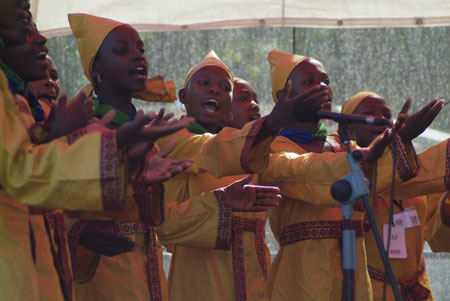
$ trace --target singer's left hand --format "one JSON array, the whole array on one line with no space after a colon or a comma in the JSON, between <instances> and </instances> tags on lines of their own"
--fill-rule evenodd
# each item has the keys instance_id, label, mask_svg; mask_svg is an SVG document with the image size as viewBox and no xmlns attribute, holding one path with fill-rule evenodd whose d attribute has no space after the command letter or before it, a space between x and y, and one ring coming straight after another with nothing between
<instances>
[{"instance_id":1,"label":"singer's left hand","mask_svg":"<svg viewBox=\"0 0 450 301\"><path fill-rule=\"evenodd\" d=\"M432 99L430 102L415 113L411 115L408 115L408 111L411 105L411 98L408 98L399 114L397 122L403 120L402 124L398 128L398 133L401 138L405 141L411 141L425 131L428 126L432 123L442 109L444 104L444 100L439 100L436 98Z\"/></svg>"}]
</instances>

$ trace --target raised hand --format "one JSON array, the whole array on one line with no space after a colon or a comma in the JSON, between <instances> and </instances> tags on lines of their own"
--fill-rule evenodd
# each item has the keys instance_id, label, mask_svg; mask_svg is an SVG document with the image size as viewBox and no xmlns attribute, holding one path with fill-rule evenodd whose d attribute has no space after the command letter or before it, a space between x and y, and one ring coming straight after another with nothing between
<instances>
[{"instance_id":1,"label":"raised hand","mask_svg":"<svg viewBox=\"0 0 450 301\"><path fill-rule=\"evenodd\" d=\"M430 102L415 113L411 115L408 115L408 111L411 105L411 98L408 98L399 114L399 119L402 114L404 120L402 126L398 128L398 133L401 138L405 141L411 141L425 131L425 130L432 122L437 116L442 109L444 104L444 100L439 100L436 98L432 99Z\"/></svg>"},{"instance_id":2,"label":"raised hand","mask_svg":"<svg viewBox=\"0 0 450 301\"><path fill-rule=\"evenodd\" d=\"M278 206L278 203L281 198L279 187L254 185L249 185L254 176L255 175L250 175L231 184L225 188L225 190L231 203L232 211L239 212L258 212L265 211L269 208Z\"/></svg>"},{"instance_id":3,"label":"raised hand","mask_svg":"<svg viewBox=\"0 0 450 301\"><path fill-rule=\"evenodd\" d=\"M45 123L50 129L49 135L45 141L47 142L62 136L64 136L78 129L85 127L95 114L95 110L93 108L93 101L89 97L87 100L85 94L82 90L77 96L74 101L67 105L67 95L63 94L59 99L58 104L53 109Z\"/></svg>"},{"instance_id":4,"label":"raised hand","mask_svg":"<svg viewBox=\"0 0 450 301\"><path fill-rule=\"evenodd\" d=\"M111 233L108 229L112 229L114 225L114 221L99 221L89 221L82 232L80 239L80 244L90 250L97 254L107 256L115 256L126 252L133 251L138 245L129 238L125 236Z\"/></svg>"},{"instance_id":5,"label":"raised hand","mask_svg":"<svg viewBox=\"0 0 450 301\"><path fill-rule=\"evenodd\" d=\"M107 113L100 119L96 118L92 118L90 123L84 128L87 134L88 133L103 132L107 132L114 133L115 131L111 129L107 128L107 126L111 123L114 118L116 112L112 110Z\"/></svg>"},{"instance_id":6,"label":"raised hand","mask_svg":"<svg viewBox=\"0 0 450 301\"><path fill-rule=\"evenodd\" d=\"M122 148L143 142L154 143L157 139L167 135L169 135L187 126L192 123L195 119L188 117L178 120L176 119L160 125L153 125L150 123L154 120L158 120L158 115L152 113L144 115L140 112L136 115L135 120L122 125L117 131L117 142L119 147Z\"/></svg>"},{"instance_id":7,"label":"raised hand","mask_svg":"<svg viewBox=\"0 0 450 301\"><path fill-rule=\"evenodd\" d=\"M160 152L150 157L146 160L144 174L144 181L148 184L153 184L160 183L167 180L172 177L190 167L193 163L193 159L175 160L165 158L173 151L176 146L177 141L173 140L168 143Z\"/></svg>"},{"instance_id":8,"label":"raised hand","mask_svg":"<svg viewBox=\"0 0 450 301\"><path fill-rule=\"evenodd\" d=\"M292 82L290 79L285 88L278 92L277 102L271 112L266 118L261 129L255 139L253 144L255 145L270 135L274 135L281 129L293 123L300 121L310 121L317 120L316 113L326 101L330 101L332 96L328 89L322 89L320 85L315 86L301 94L293 96L290 96L292 88Z\"/></svg>"}]
</instances>

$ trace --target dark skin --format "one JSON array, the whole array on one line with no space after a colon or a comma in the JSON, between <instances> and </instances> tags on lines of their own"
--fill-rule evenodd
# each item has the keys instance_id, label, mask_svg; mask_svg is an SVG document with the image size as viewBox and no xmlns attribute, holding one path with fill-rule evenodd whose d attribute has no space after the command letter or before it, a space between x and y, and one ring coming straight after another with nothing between
<instances>
[{"instance_id":1,"label":"dark skin","mask_svg":"<svg viewBox=\"0 0 450 301\"><path fill-rule=\"evenodd\" d=\"M442 109L444 104L444 100L433 99L426 105L412 115L407 114L411 104L411 99L408 98L400 113L395 127L398 131L399 136L405 141L411 141L422 133L432 122ZM386 104L386 102L383 98L370 96L363 100L354 111L355 114L369 115L376 114L376 117L381 117L390 120L391 116L390 111ZM368 145L373 141L379 139L381 135L375 135L382 130L381 128L374 126L353 124L351 127L353 137L358 140L358 145L363 146L364 143Z\"/></svg>"},{"instance_id":2,"label":"dark skin","mask_svg":"<svg viewBox=\"0 0 450 301\"><path fill-rule=\"evenodd\" d=\"M56 101L59 96L60 90L60 86L59 73L55 63L51 57L47 55L46 60L48 64L48 68L47 70L48 74L45 78L40 80L34 81L28 83L27 88L40 100L45 102L50 105L52 101Z\"/></svg>"},{"instance_id":3,"label":"dark skin","mask_svg":"<svg viewBox=\"0 0 450 301\"><path fill-rule=\"evenodd\" d=\"M222 126L226 127L241 128L247 123L255 120L260 118L259 108L256 93L251 85L247 81L243 80L234 81L233 96L232 103L230 111L233 116L231 120L226 120L222 121Z\"/></svg>"},{"instance_id":4,"label":"dark skin","mask_svg":"<svg viewBox=\"0 0 450 301\"><path fill-rule=\"evenodd\" d=\"M232 90L233 88L231 79L227 72L221 68L216 66L207 66L195 72L185 89L180 89L179 94L180 102L184 104L186 108L187 116L195 117L197 122L203 126L211 133L216 133L220 130L219 123L228 113L231 106Z\"/></svg>"},{"instance_id":5,"label":"dark skin","mask_svg":"<svg viewBox=\"0 0 450 301\"><path fill-rule=\"evenodd\" d=\"M131 104L132 94L146 88L148 64L144 52L143 43L136 31L130 25L122 25L115 29L106 37L101 46L92 67L91 74L95 81L95 89L100 103L113 106L127 114L131 114ZM119 127L117 133L118 144L133 146L126 151L129 161L136 162L143 158L153 146L154 141L158 138L166 135L186 126L192 122L192 118L186 118L182 121L168 122L172 114L164 116L164 109L158 114L148 114L144 116L143 111L139 110L136 115L135 120ZM80 243L89 249L100 255L111 256L134 250L137 244L128 237L109 233L103 229L112 224L112 221L90 221L83 232ZM159 152L146 161L144 179L148 185L162 182L190 167L193 161L189 159L181 160L173 160L164 158L176 147L176 142L172 142ZM99 123L108 126L114 115L114 112L108 112ZM142 139L136 140L133 136L137 133L141 133Z\"/></svg>"},{"instance_id":6,"label":"dark skin","mask_svg":"<svg viewBox=\"0 0 450 301\"><path fill-rule=\"evenodd\" d=\"M314 59L309 59L302 62L296 66L288 77L288 82L292 81L292 88L290 92L291 97L301 94L315 86L319 86L324 95L321 100L320 108L321 110L330 111L333 94L328 75L320 62ZM297 144L308 152L312 152L319 153L332 151L331 145L328 142L320 140L314 140L308 144L297 142ZM295 122L287 126L286 129L291 129L307 131L314 131L318 129L319 125L319 120L311 120L313 121L301 122ZM278 96L281 92L279 90Z\"/></svg>"},{"instance_id":7,"label":"dark skin","mask_svg":"<svg viewBox=\"0 0 450 301\"><path fill-rule=\"evenodd\" d=\"M116 28L106 37L101 46L92 67L91 73L94 80L101 77L101 81L96 83L95 89L100 103L110 105L115 107L127 114L131 114L131 101L133 93L144 90L146 86L148 66L143 43L135 29L128 25L123 25Z\"/></svg>"},{"instance_id":8,"label":"dark skin","mask_svg":"<svg viewBox=\"0 0 450 301\"><path fill-rule=\"evenodd\" d=\"M356 108L353 114L357 114L367 116L379 118L383 118L390 121L392 120L392 112L388 107L385 99L380 96L374 95L365 98L361 102ZM359 146L364 147L369 146L372 141L386 130L386 126L378 126L366 124L354 123L349 126L349 128L351 139L356 141Z\"/></svg>"},{"instance_id":9,"label":"dark skin","mask_svg":"<svg viewBox=\"0 0 450 301\"><path fill-rule=\"evenodd\" d=\"M12 46L17 46L23 44L26 40L27 34L32 31L32 27L30 26L31 14L29 11L30 7L29 3L25 1L21 0L0 0L0 36L7 47ZM20 31L16 31L19 27Z\"/></svg>"},{"instance_id":10,"label":"dark skin","mask_svg":"<svg viewBox=\"0 0 450 301\"><path fill-rule=\"evenodd\" d=\"M46 38L42 36L42 35L34 29L27 37L26 43L19 46L9 47L0 50L0 59L13 71L23 79L26 83L32 81L40 80L46 78L48 75L48 64L46 60L46 55L48 51L46 44ZM16 29L18 32L20 29Z\"/></svg>"}]
</instances>

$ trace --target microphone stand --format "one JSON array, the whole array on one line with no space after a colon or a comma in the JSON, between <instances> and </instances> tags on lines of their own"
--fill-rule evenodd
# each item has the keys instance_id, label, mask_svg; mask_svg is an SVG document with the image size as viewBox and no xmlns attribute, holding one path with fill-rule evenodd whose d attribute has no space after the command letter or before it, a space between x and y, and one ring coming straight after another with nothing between
<instances>
[{"instance_id":1,"label":"microphone stand","mask_svg":"<svg viewBox=\"0 0 450 301\"><path fill-rule=\"evenodd\" d=\"M402 300L402 298L385 249L378 230L373 212L368 199L369 192L368 187L368 181L364 176L357 162L363 157L360 151L351 151L349 144L350 140L348 136L348 122L339 122L339 128L338 132L342 143L345 145L347 152L347 159L351 172L342 178L334 182L331 188L331 193L334 199L341 203L341 210L344 221L344 225L342 233L342 261L344 282L342 295L344 300L355 301L354 278L354 271L356 267L356 247L355 230L351 230L351 218L353 214L353 201L357 199L362 198L378 248L392 287L396 300Z\"/></svg>"}]
</instances>

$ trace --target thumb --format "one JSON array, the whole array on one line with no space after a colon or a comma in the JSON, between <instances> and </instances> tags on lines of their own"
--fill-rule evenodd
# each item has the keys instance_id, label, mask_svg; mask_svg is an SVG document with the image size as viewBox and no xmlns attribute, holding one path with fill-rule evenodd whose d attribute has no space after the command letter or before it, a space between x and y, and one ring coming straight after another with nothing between
<instances>
[{"instance_id":1,"label":"thumb","mask_svg":"<svg viewBox=\"0 0 450 301\"><path fill-rule=\"evenodd\" d=\"M168 156L175 148L177 144L177 141L175 140L171 140L168 144L164 146L164 148L160 150L159 155L164 158Z\"/></svg>"},{"instance_id":2,"label":"thumb","mask_svg":"<svg viewBox=\"0 0 450 301\"><path fill-rule=\"evenodd\" d=\"M65 107L67 103L67 94L65 93L64 92L60 98L59 98L57 106L60 107Z\"/></svg>"},{"instance_id":3,"label":"thumb","mask_svg":"<svg viewBox=\"0 0 450 301\"><path fill-rule=\"evenodd\" d=\"M240 185L241 184L243 186L247 185L248 184L253 180L254 176L254 174L251 174L242 179L238 181Z\"/></svg>"},{"instance_id":4,"label":"thumb","mask_svg":"<svg viewBox=\"0 0 450 301\"><path fill-rule=\"evenodd\" d=\"M408 98L404 104L399 114L399 115L404 114L406 115L408 112L411 106L412 99L410 98Z\"/></svg>"},{"instance_id":5,"label":"thumb","mask_svg":"<svg viewBox=\"0 0 450 301\"><path fill-rule=\"evenodd\" d=\"M115 115L115 111L113 110L111 110L103 116L100 120L101 123L105 126L109 125L112 121L113 120Z\"/></svg>"}]
</instances>

